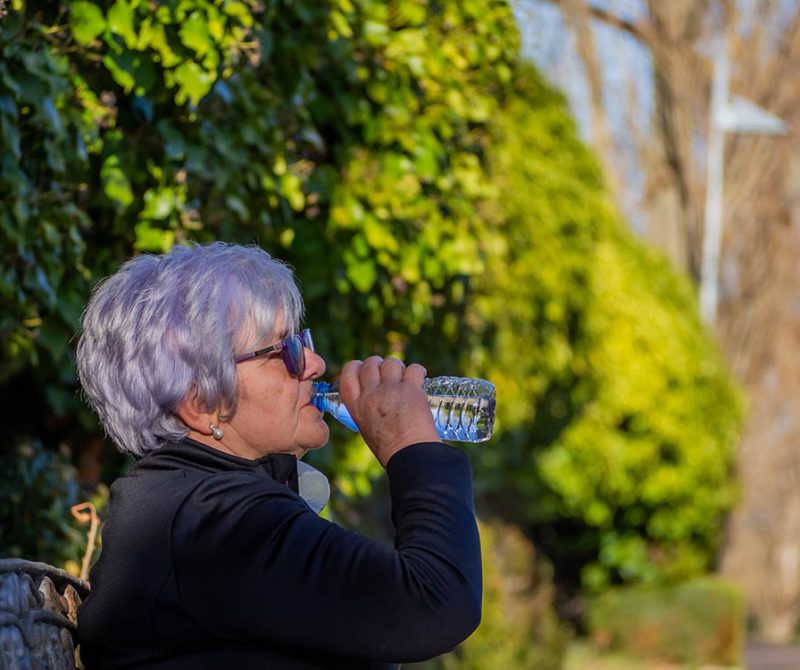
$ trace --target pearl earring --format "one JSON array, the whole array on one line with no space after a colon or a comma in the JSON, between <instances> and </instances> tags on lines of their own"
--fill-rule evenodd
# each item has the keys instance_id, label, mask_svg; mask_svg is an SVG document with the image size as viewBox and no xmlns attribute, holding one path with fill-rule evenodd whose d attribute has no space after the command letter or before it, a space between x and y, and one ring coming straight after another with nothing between
<instances>
[{"instance_id":1,"label":"pearl earring","mask_svg":"<svg viewBox=\"0 0 800 670\"><path fill-rule=\"evenodd\" d=\"M217 440L221 440L224 435L223 430L213 424L209 425L213 438Z\"/></svg>"}]
</instances>

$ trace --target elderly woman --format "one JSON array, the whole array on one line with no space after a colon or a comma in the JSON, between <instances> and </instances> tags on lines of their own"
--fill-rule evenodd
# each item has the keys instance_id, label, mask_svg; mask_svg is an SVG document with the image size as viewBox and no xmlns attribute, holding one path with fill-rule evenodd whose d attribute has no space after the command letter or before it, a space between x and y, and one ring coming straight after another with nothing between
<instances>
[{"instance_id":1,"label":"elderly woman","mask_svg":"<svg viewBox=\"0 0 800 670\"><path fill-rule=\"evenodd\" d=\"M388 668L399 662L427 659L451 649L473 631L480 617L481 579L479 542L473 512L469 464L462 452L440 443L422 387L425 369L378 357L347 363L340 377L340 391L370 450L387 470L396 535L393 548L347 530L316 515L319 505L305 499L297 462L307 451L325 446L330 433L320 413L311 403L312 381L325 373L325 362L314 350L310 330L298 331L304 305L290 270L259 248L219 244L175 248L166 255L138 255L97 287L85 312L78 352L79 377L107 432L121 450L139 458L130 471L113 485L100 558L91 573L92 592L79 610L78 627L85 668L236 669Z\"/></svg>"}]
</instances>

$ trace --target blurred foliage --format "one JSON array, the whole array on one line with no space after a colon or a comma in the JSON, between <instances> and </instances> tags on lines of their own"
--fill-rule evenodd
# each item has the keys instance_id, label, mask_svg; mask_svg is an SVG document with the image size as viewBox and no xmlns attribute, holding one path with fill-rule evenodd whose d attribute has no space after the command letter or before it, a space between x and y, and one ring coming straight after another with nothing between
<instances>
[{"instance_id":1,"label":"blurred foliage","mask_svg":"<svg viewBox=\"0 0 800 670\"><path fill-rule=\"evenodd\" d=\"M487 668L513 668L517 670L557 670L562 667L562 661L568 636L567 630L555 613L552 571L548 564L537 557L533 546L516 527L499 521L479 522L483 559L484 594L482 622L476 632L452 654L442 658L444 670L483 670Z\"/></svg>"},{"instance_id":2,"label":"blurred foliage","mask_svg":"<svg viewBox=\"0 0 800 670\"><path fill-rule=\"evenodd\" d=\"M20 443L0 453L0 519L4 520L0 528L0 556L31 559L31 557L48 556L52 562L62 565L69 560L79 560L85 538L70 514L70 507L80 501L80 492L68 453L45 449L39 441Z\"/></svg>"},{"instance_id":3,"label":"blurred foliage","mask_svg":"<svg viewBox=\"0 0 800 670\"><path fill-rule=\"evenodd\" d=\"M494 223L499 253L487 262L487 271L477 281L469 316L477 342L468 348L470 370L494 380L498 387L498 420L502 430L496 443L476 450L485 493L530 528L564 580L597 590L619 581L652 583L681 579L711 568L721 539L720 520L736 499L732 461L742 416L742 400L712 340L699 321L692 286L657 255L634 240L612 206L596 162L580 143L562 97L548 88L533 68L519 67L513 90L497 117L488 154L488 171L497 196L482 209L486 220Z\"/></svg>"},{"instance_id":4,"label":"blurred foliage","mask_svg":"<svg viewBox=\"0 0 800 670\"><path fill-rule=\"evenodd\" d=\"M135 251L160 251L186 239L255 242L296 265L320 349L332 362L389 351L402 356L411 338L441 314L437 351L451 351L440 371L455 368L454 350L469 277L482 269L482 222L474 206L482 191L481 140L484 126L517 57L514 18L504 1L430 4L422 2L203 2L197 0L161 3L154 13L149 1L116 2L17 2L0 26L1 74L6 92L0 99L3 138L15 150L5 153L0 182L3 195L0 293L11 302L3 317L0 380L19 372L51 416L54 434L71 429L77 441L92 421L74 394L75 376L70 343L91 285ZM365 493L380 468L350 437L337 456L342 486L348 494ZM82 423L65 427L58 419L79 416Z\"/></svg>"},{"instance_id":5,"label":"blurred foliage","mask_svg":"<svg viewBox=\"0 0 800 670\"><path fill-rule=\"evenodd\" d=\"M479 488L497 511L525 523L561 572L573 572L595 589L615 581L657 581L697 573L713 561L721 518L732 502L731 461L741 405L713 344L698 322L690 285L629 237L607 199L600 171L578 139L562 99L520 62L513 14L505 1L335 0L15 1L0 23L0 198L0 383L15 440L35 437L50 448L65 441L77 450L100 430L76 392L74 337L91 286L135 252L161 251L186 240L255 242L296 266L318 348L333 365L378 352L427 363L431 374L477 373L498 383L498 438L474 450ZM367 494L380 468L356 437L335 432L333 448L314 455L347 496Z\"/></svg>"},{"instance_id":6,"label":"blurred foliage","mask_svg":"<svg viewBox=\"0 0 800 670\"><path fill-rule=\"evenodd\" d=\"M698 666L691 662L687 664L665 663L623 652L597 649L591 642L577 638L568 646L562 670L698 670ZM725 670L733 670L729 668Z\"/></svg>"},{"instance_id":7,"label":"blurred foliage","mask_svg":"<svg viewBox=\"0 0 800 670\"><path fill-rule=\"evenodd\" d=\"M484 585L482 618L480 625L470 638L452 652L427 662L402 665L405 670L484 670L488 668L512 668L516 670L556 670L561 669L569 634L564 624L560 622L554 608L554 588L550 566L538 557L533 546L519 529L500 520L493 519L479 521L483 559L483 573Z\"/></svg>"},{"instance_id":8,"label":"blurred foliage","mask_svg":"<svg viewBox=\"0 0 800 670\"><path fill-rule=\"evenodd\" d=\"M685 663L707 666L741 667L745 634L745 614L743 593L737 587L720 579L707 577L688 581L678 585L658 588L618 587L608 591L591 603L587 618L591 637L598 648L622 651L658 661Z\"/></svg>"}]
</instances>

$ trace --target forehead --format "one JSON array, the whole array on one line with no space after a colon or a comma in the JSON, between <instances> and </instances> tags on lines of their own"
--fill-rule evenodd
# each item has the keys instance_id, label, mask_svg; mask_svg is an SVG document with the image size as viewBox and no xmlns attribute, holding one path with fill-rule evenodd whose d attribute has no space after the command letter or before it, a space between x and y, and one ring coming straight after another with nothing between
<instances>
[{"instance_id":1,"label":"forehead","mask_svg":"<svg viewBox=\"0 0 800 670\"><path fill-rule=\"evenodd\" d=\"M256 345L263 345L272 344L291 334L294 330L291 323L287 323L283 312L279 312L275 319L275 323L273 324L271 333L256 333L257 340Z\"/></svg>"},{"instance_id":2,"label":"forehead","mask_svg":"<svg viewBox=\"0 0 800 670\"><path fill-rule=\"evenodd\" d=\"M287 323L283 313L279 312L274 321L271 331L266 330L266 326L263 326L252 319L248 319L239 332L237 350L241 352L270 345L283 339L294 331L293 324Z\"/></svg>"},{"instance_id":3,"label":"forehead","mask_svg":"<svg viewBox=\"0 0 800 670\"><path fill-rule=\"evenodd\" d=\"M284 338L294 332L294 324L288 323L283 312L282 311L277 314L274 324L272 336L276 341Z\"/></svg>"}]
</instances>

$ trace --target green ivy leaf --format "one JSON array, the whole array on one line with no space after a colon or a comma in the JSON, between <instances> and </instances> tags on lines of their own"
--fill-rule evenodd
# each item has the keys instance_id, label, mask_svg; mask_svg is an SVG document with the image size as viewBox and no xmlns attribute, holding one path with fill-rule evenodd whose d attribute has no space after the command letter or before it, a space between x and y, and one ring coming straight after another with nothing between
<instances>
[{"instance_id":1,"label":"green ivy leaf","mask_svg":"<svg viewBox=\"0 0 800 670\"><path fill-rule=\"evenodd\" d=\"M174 80L178 87L175 97L176 103L183 104L188 100L191 104L196 105L210 91L213 84L216 79L216 73L206 70L195 62L184 62L175 69L173 74Z\"/></svg>"},{"instance_id":2,"label":"green ivy leaf","mask_svg":"<svg viewBox=\"0 0 800 670\"><path fill-rule=\"evenodd\" d=\"M115 0L108 12L107 24L109 29L114 33L123 38L125 45L132 49L136 48L137 42L137 37L134 25L134 11L130 4L124 0Z\"/></svg>"},{"instance_id":3,"label":"green ivy leaf","mask_svg":"<svg viewBox=\"0 0 800 670\"><path fill-rule=\"evenodd\" d=\"M108 54L103 58L103 63L109 71L114 79L122 88L126 93L130 93L133 89L135 85L135 79L131 71L125 67L130 65L121 60L116 55Z\"/></svg>"},{"instance_id":4,"label":"green ivy leaf","mask_svg":"<svg viewBox=\"0 0 800 670\"><path fill-rule=\"evenodd\" d=\"M293 210L298 211L303 211L305 204L305 196L302 190L302 181L295 175L288 172L280 176L281 192L288 201Z\"/></svg>"},{"instance_id":5,"label":"green ivy leaf","mask_svg":"<svg viewBox=\"0 0 800 670\"><path fill-rule=\"evenodd\" d=\"M143 221L135 225L135 238L134 248L139 251L144 251L164 253L174 246L175 240L175 232L171 230L165 230L153 227L149 222Z\"/></svg>"},{"instance_id":6,"label":"green ivy leaf","mask_svg":"<svg viewBox=\"0 0 800 670\"><path fill-rule=\"evenodd\" d=\"M73 35L78 42L83 45L89 45L106 29L106 20L101 10L95 3L82 0L76 0L69 3L69 15L70 27Z\"/></svg>"},{"instance_id":7,"label":"green ivy leaf","mask_svg":"<svg viewBox=\"0 0 800 670\"><path fill-rule=\"evenodd\" d=\"M115 153L106 158L101 169L101 178L106 195L114 202L121 206L122 208L126 208L132 204L134 197L130 182L121 168L119 158Z\"/></svg>"},{"instance_id":8,"label":"green ivy leaf","mask_svg":"<svg viewBox=\"0 0 800 670\"><path fill-rule=\"evenodd\" d=\"M139 27L139 39L137 45L137 49L141 51L151 47L156 50L157 54L154 58L156 62L160 61L161 65L166 68L170 68L177 65L181 62L181 58L175 53L167 37L164 26L160 23L155 22L149 17L143 21Z\"/></svg>"},{"instance_id":9,"label":"green ivy leaf","mask_svg":"<svg viewBox=\"0 0 800 670\"><path fill-rule=\"evenodd\" d=\"M148 189L144 195L144 207L139 215L141 219L152 220L158 220L165 219L175 211L178 200L174 188L168 188Z\"/></svg>"},{"instance_id":10,"label":"green ivy leaf","mask_svg":"<svg viewBox=\"0 0 800 670\"><path fill-rule=\"evenodd\" d=\"M201 12L197 11L189 15L182 25L179 34L184 45L195 52L201 58L214 48L209 31L209 26L207 20Z\"/></svg>"},{"instance_id":11,"label":"green ivy leaf","mask_svg":"<svg viewBox=\"0 0 800 670\"><path fill-rule=\"evenodd\" d=\"M374 285L377 278L377 272L375 264L372 259L358 260L353 259L346 267L346 275L354 287L361 293L368 293Z\"/></svg>"},{"instance_id":12,"label":"green ivy leaf","mask_svg":"<svg viewBox=\"0 0 800 670\"><path fill-rule=\"evenodd\" d=\"M0 119L0 136L2 136L4 149L8 151L15 161L19 161L21 157L21 139L19 126L14 121L3 115Z\"/></svg>"}]
</instances>

